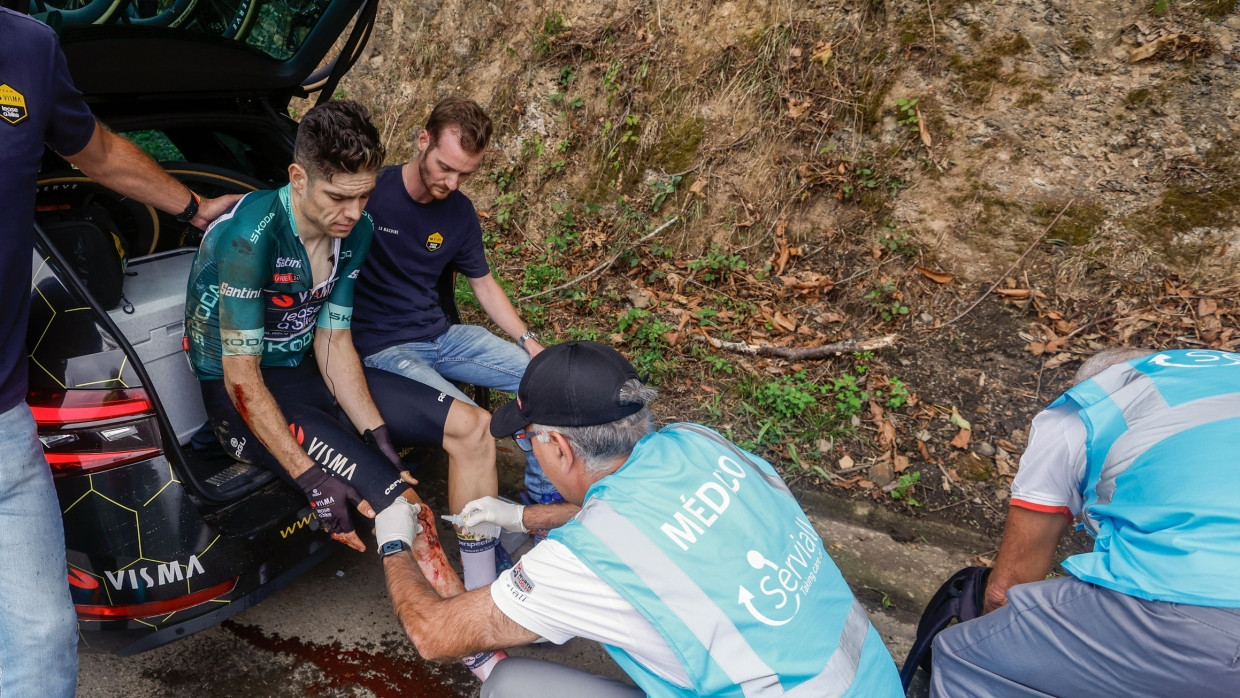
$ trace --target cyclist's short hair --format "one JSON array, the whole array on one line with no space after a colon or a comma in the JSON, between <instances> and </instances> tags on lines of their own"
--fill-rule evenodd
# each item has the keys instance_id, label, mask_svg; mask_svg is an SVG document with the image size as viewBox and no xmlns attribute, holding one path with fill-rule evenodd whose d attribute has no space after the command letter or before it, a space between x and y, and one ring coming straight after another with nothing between
<instances>
[{"instance_id":1,"label":"cyclist's short hair","mask_svg":"<svg viewBox=\"0 0 1240 698\"><path fill-rule=\"evenodd\" d=\"M455 127L459 129L461 146L466 153L475 155L486 149L492 134L493 125L489 117L481 107L473 100L451 98L442 100L435 105L424 128L430 136L430 148L434 148L444 129Z\"/></svg>"},{"instance_id":2,"label":"cyclist's short hair","mask_svg":"<svg viewBox=\"0 0 1240 698\"><path fill-rule=\"evenodd\" d=\"M305 113L297 129L294 153L294 161L306 170L311 179L321 178L330 182L338 173L376 172L382 168L386 154L378 131L371 121L367 109L356 102L348 100L333 100L316 106Z\"/></svg>"}]
</instances>

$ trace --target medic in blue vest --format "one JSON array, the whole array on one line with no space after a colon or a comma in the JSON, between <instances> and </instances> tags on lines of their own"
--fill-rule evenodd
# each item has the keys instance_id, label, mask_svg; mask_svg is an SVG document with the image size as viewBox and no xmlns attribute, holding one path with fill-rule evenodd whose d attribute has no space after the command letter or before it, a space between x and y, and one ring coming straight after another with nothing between
<instances>
[{"instance_id":1,"label":"medic in blue vest","mask_svg":"<svg viewBox=\"0 0 1240 698\"><path fill-rule=\"evenodd\" d=\"M1012 500L999 557L987 584L986 615L943 631L934 643L932 696L1240 696L1240 410L1240 353L1194 349L1154 352L1147 349L1115 349L1098 354L1081 365L1074 386L1034 419L1029 442L1012 488ZM1061 564L1069 575L1047 581L1059 540L1074 520L1095 538L1093 551L1070 557Z\"/></svg>"},{"instance_id":2,"label":"medic in blue vest","mask_svg":"<svg viewBox=\"0 0 1240 698\"><path fill-rule=\"evenodd\" d=\"M519 444L532 451L567 503L526 507L490 497L471 502L457 515L476 535L497 536L502 530L553 529L548 537L489 587L442 600L422 576L413 558L422 542L412 504L380 513L376 527L393 607L423 657L448 658L546 640L559 644L577 636L598 640L636 686L546 661L524 658L502 659L482 688L482 696L807 696L903 696L892 657L824 549L822 539L770 464L699 425L677 423L657 431L649 406L656 392L641 383L634 368L615 350L596 342L570 342L547 348L530 362L514 401L498 409L490 425L497 438L526 430Z\"/></svg>"}]
</instances>

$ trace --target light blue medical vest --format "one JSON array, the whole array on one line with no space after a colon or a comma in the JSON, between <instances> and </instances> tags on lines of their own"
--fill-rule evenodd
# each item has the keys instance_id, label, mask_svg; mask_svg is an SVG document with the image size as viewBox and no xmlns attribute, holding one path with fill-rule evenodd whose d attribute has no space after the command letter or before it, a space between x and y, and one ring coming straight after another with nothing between
<instances>
[{"instance_id":1,"label":"light blue medical vest","mask_svg":"<svg viewBox=\"0 0 1240 698\"><path fill-rule=\"evenodd\" d=\"M1081 486L1083 526L1096 538L1094 552L1069 557L1063 567L1080 579L1139 598L1216 607L1240 608L1240 354L1201 350L1166 351L1114 366L1069 390L1051 406L1073 401L1087 428L1087 466Z\"/></svg>"},{"instance_id":2,"label":"light blue medical vest","mask_svg":"<svg viewBox=\"0 0 1240 698\"><path fill-rule=\"evenodd\" d=\"M872 696L895 697L903 695L893 659L824 549L822 541L783 482L768 463L733 446L716 433L698 425L677 424L641 439L622 468L590 487L580 516L550 534L638 609L649 620L675 652L694 687L681 689L646 669L623 650L608 645L607 650L643 690L653 696Z\"/></svg>"}]
</instances>

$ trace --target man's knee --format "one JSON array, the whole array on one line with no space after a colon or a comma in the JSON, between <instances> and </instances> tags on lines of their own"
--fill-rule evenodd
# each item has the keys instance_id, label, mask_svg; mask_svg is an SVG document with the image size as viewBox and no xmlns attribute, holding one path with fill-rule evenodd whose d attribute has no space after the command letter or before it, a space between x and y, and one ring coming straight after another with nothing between
<instances>
[{"instance_id":1,"label":"man's knee","mask_svg":"<svg viewBox=\"0 0 1240 698\"><path fill-rule=\"evenodd\" d=\"M460 401L455 401L450 408L444 430L444 445L447 450L453 447L474 447L488 443L491 439L489 433L490 413L479 407Z\"/></svg>"}]
</instances>

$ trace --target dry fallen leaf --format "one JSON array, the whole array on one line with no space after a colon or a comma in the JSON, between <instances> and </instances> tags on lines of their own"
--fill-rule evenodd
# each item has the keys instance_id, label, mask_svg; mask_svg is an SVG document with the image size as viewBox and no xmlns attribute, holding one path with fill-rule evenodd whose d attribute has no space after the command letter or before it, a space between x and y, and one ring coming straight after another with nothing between
<instances>
[{"instance_id":1,"label":"dry fallen leaf","mask_svg":"<svg viewBox=\"0 0 1240 698\"><path fill-rule=\"evenodd\" d=\"M933 144L931 136L926 125L926 121L922 116L920 106L916 106L915 111L918 121L919 132L922 143L928 148L931 148Z\"/></svg>"},{"instance_id":2,"label":"dry fallen leaf","mask_svg":"<svg viewBox=\"0 0 1240 698\"><path fill-rule=\"evenodd\" d=\"M968 429L962 428L950 443L951 446L962 450L967 449L971 435L971 431Z\"/></svg>"},{"instance_id":3,"label":"dry fallen leaf","mask_svg":"<svg viewBox=\"0 0 1240 698\"><path fill-rule=\"evenodd\" d=\"M909 457L901 455L896 455L893 460L895 473L901 473L903 472L910 466Z\"/></svg>"},{"instance_id":4,"label":"dry fallen leaf","mask_svg":"<svg viewBox=\"0 0 1240 698\"><path fill-rule=\"evenodd\" d=\"M998 473L1003 476L1011 475L1013 471L1011 456L1004 450L1000 449L996 451L995 458L996 468Z\"/></svg>"},{"instance_id":5,"label":"dry fallen leaf","mask_svg":"<svg viewBox=\"0 0 1240 698\"><path fill-rule=\"evenodd\" d=\"M1069 352L1062 352L1057 354L1047 361L1043 366L1044 371L1056 368L1074 359L1074 355Z\"/></svg>"},{"instance_id":6,"label":"dry fallen leaf","mask_svg":"<svg viewBox=\"0 0 1240 698\"><path fill-rule=\"evenodd\" d=\"M788 103L788 116L792 119L796 119L800 117L812 106L812 102L805 100L800 100L790 99Z\"/></svg>"},{"instance_id":7,"label":"dry fallen leaf","mask_svg":"<svg viewBox=\"0 0 1240 698\"><path fill-rule=\"evenodd\" d=\"M1208 39L1196 35L1184 33L1177 33L1162 36L1136 49L1131 53L1128 59L1130 63L1141 61L1158 55L1165 49L1169 49L1169 57L1173 60L1183 60L1191 56L1201 56L1208 55L1213 49L1212 42Z\"/></svg>"},{"instance_id":8,"label":"dry fallen leaf","mask_svg":"<svg viewBox=\"0 0 1240 698\"><path fill-rule=\"evenodd\" d=\"M941 284L949 283L954 278L952 274L944 272L933 271L924 267L919 266L915 268L922 274L934 282Z\"/></svg>"},{"instance_id":9,"label":"dry fallen leaf","mask_svg":"<svg viewBox=\"0 0 1240 698\"><path fill-rule=\"evenodd\" d=\"M829 62L833 56L832 42L823 42L819 41L814 48L810 60L821 64L825 67Z\"/></svg>"},{"instance_id":10,"label":"dry fallen leaf","mask_svg":"<svg viewBox=\"0 0 1240 698\"><path fill-rule=\"evenodd\" d=\"M1024 299L1029 298L1032 293L1031 289L1007 289L997 288L994 292L1001 297L1013 299Z\"/></svg>"},{"instance_id":11,"label":"dry fallen leaf","mask_svg":"<svg viewBox=\"0 0 1240 698\"><path fill-rule=\"evenodd\" d=\"M957 410L953 405L950 420L951 424L966 430L971 430L971 426L970 422L962 417Z\"/></svg>"}]
</instances>

